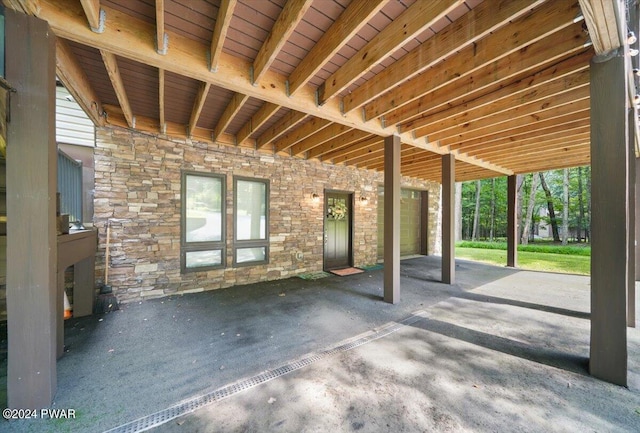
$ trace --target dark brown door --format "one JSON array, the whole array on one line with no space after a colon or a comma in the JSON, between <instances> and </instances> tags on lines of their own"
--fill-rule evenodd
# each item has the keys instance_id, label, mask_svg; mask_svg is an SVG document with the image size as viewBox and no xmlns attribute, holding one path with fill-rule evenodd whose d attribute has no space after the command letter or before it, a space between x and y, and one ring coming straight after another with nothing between
<instances>
[{"instance_id":1,"label":"dark brown door","mask_svg":"<svg viewBox=\"0 0 640 433\"><path fill-rule=\"evenodd\" d=\"M325 218L324 227L325 231L324 248L324 269L330 269L342 268L351 266L351 224L352 202L350 194L329 192L325 194Z\"/></svg>"}]
</instances>

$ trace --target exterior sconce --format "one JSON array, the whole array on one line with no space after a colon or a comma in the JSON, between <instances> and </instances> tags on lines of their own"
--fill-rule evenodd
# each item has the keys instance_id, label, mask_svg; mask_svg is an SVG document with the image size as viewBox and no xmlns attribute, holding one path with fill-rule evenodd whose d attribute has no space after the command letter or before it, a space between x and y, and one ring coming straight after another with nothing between
<instances>
[{"instance_id":1,"label":"exterior sconce","mask_svg":"<svg viewBox=\"0 0 640 433\"><path fill-rule=\"evenodd\" d=\"M362 204L365 205L368 203L368 198L364 196L361 196L360 199L359 199Z\"/></svg>"},{"instance_id":2,"label":"exterior sconce","mask_svg":"<svg viewBox=\"0 0 640 433\"><path fill-rule=\"evenodd\" d=\"M320 197L317 193L313 193L311 197L313 202L316 203L318 203L320 201Z\"/></svg>"}]
</instances>

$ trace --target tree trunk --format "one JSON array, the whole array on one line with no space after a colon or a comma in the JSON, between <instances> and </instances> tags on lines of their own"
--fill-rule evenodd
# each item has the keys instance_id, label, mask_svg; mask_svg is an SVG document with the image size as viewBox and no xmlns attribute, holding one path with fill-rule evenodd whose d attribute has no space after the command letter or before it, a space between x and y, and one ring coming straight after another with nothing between
<instances>
[{"instance_id":1,"label":"tree trunk","mask_svg":"<svg viewBox=\"0 0 640 433\"><path fill-rule=\"evenodd\" d=\"M549 212L550 222L552 229L553 238L556 243L560 241L558 230L558 226L553 203L553 198L549 188L545 181L544 176L541 171L539 174L540 181L546 197L548 210Z\"/></svg>"},{"instance_id":2,"label":"tree trunk","mask_svg":"<svg viewBox=\"0 0 640 433\"><path fill-rule=\"evenodd\" d=\"M523 202L523 198L522 189L524 182L524 176L519 174L516 177L517 203L516 201L516 217L517 215L516 221L518 233L518 239L522 238L521 237L522 231Z\"/></svg>"},{"instance_id":3,"label":"tree trunk","mask_svg":"<svg viewBox=\"0 0 640 433\"><path fill-rule=\"evenodd\" d=\"M586 186L587 200L586 213L587 211L586 217L587 217L585 233L585 241L590 243L591 213L591 172L590 167L586 167L585 172L586 170Z\"/></svg>"},{"instance_id":4,"label":"tree trunk","mask_svg":"<svg viewBox=\"0 0 640 433\"><path fill-rule=\"evenodd\" d=\"M569 173L568 169L564 169L563 172L563 220L562 224L563 228L562 245L567 245L568 241L569 231L569 184Z\"/></svg>"},{"instance_id":5,"label":"tree trunk","mask_svg":"<svg viewBox=\"0 0 640 433\"><path fill-rule=\"evenodd\" d=\"M521 245L527 245L531 234L532 221L533 217L533 212L535 205L535 196L538 185L538 177L533 173L531 181L531 185L528 203L527 210L525 217L525 221L522 232L521 241Z\"/></svg>"},{"instance_id":6,"label":"tree trunk","mask_svg":"<svg viewBox=\"0 0 640 433\"><path fill-rule=\"evenodd\" d=\"M457 242L462 241L463 237L462 234L463 230L462 225L462 182L456 182L455 185L455 241Z\"/></svg>"},{"instance_id":7,"label":"tree trunk","mask_svg":"<svg viewBox=\"0 0 640 433\"><path fill-rule=\"evenodd\" d=\"M495 214L496 205L495 190L495 178L491 178L491 193L490 216L490 233L489 238L492 243L494 240Z\"/></svg>"},{"instance_id":8,"label":"tree trunk","mask_svg":"<svg viewBox=\"0 0 640 433\"><path fill-rule=\"evenodd\" d=\"M472 240L476 242L478 234L480 203L481 186L481 182L479 179L476 183L476 200L474 217L472 235Z\"/></svg>"},{"instance_id":9,"label":"tree trunk","mask_svg":"<svg viewBox=\"0 0 640 433\"><path fill-rule=\"evenodd\" d=\"M582 233L584 217L584 209L583 190L582 171L582 167L578 167L578 197L579 209L577 229L577 239L580 244L582 237Z\"/></svg>"}]
</instances>

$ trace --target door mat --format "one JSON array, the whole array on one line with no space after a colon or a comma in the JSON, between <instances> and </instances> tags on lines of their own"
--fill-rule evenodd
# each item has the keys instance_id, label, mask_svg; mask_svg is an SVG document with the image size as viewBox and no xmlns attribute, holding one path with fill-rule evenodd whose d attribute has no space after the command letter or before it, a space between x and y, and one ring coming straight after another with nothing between
<instances>
[{"instance_id":1,"label":"door mat","mask_svg":"<svg viewBox=\"0 0 640 433\"><path fill-rule=\"evenodd\" d=\"M341 276L345 276L357 274L365 272L364 271L364 270L356 268L351 267L349 268L332 270L328 271L336 275Z\"/></svg>"},{"instance_id":2,"label":"door mat","mask_svg":"<svg viewBox=\"0 0 640 433\"><path fill-rule=\"evenodd\" d=\"M330 276L330 274L325 272L320 271L322 272L307 273L298 275L299 278L306 280L315 280L323 278Z\"/></svg>"},{"instance_id":3,"label":"door mat","mask_svg":"<svg viewBox=\"0 0 640 433\"><path fill-rule=\"evenodd\" d=\"M382 264L372 264L374 265L369 265L361 266L361 269L368 271L379 270L384 268L384 265Z\"/></svg>"}]
</instances>

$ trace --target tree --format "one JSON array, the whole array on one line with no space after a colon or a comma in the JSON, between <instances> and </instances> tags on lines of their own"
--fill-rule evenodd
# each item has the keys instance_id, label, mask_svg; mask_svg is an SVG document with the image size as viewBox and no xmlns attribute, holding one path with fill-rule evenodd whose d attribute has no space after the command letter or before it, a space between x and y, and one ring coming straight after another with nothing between
<instances>
[{"instance_id":1,"label":"tree","mask_svg":"<svg viewBox=\"0 0 640 433\"><path fill-rule=\"evenodd\" d=\"M521 240L521 244L527 245L531 234L534 206L535 208L535 200L537 188L538 178L534 173L531 177L531 182L529 194L529 198L526 212L525 216L525 220L522 231Z\"/></svg>"},{"instance_id":2,"label":"tree","mask_svg":"<svg viewBox=\"0 0 640 433\"><path fill-rule=\"evenodd\" d=\"M562 245L567 245L569 233L569 170L565 168L563 171L563 216L562 225L563 229L562 240Z\"/></svg>"},{"instance_id":3,"label":"tree","mask_svg":"<svg viewBox=\"0 0 640 433\"><path fill-rule=\"evenodd\" d=\"M518 236L520 239L522 234L521 232L522 226L523 228L522 222L523 196L524 176L519 173L516 177L516 217L516 221L518 232Z\"/></svg>"},{"instance_id":4,"label":"tree","mask_svg":"<svg viewBox=\"0 0 640 433\"><path fill-rule=\"evenodd\" d=\"M495 178L491 178L491 190L490 213L490 229L489 239L492 243L494 239L495 219L496 204L495 185Z\"/></svg>"},{"instance_id":5,"label":"tree","mask_svg":"<svg viewBox=\"0 0 640 433\"><path fill-rule=\"evenodd\" d=\"M550 190L545 180L544 174L541 171L539 174L541 185L545 193L547 204L549 214L550 222L552 229L553 238L555 242L560 242L560 237L559 237L557 220L555 215L555 211L553 202L553 198Z\"/></svg>"},{"instance_id":6,"label":"tree","mask_svg":"<svg viewBox=\"0 0 640 433\"><path fill-rule=\"evenodd\" d=\"M480 206L481 186L481 182L479 179L476 183L476 200L473 225L472 238L473 241L476 241L478 237L478 229L480 218Z\"/></svg>"},{"instance_id":7,"label":"tree","mask_svg":"<svg viewBox=\"0 0 640 433\"><path fill-rule=\"evenodd\" d=\"M582 242L582 231L584 222L585 214L583 195L583 174L582 167L578 167L578 204L579 208L577 230L577 238L578 242Z\"/></svg>"}]
</instances>

